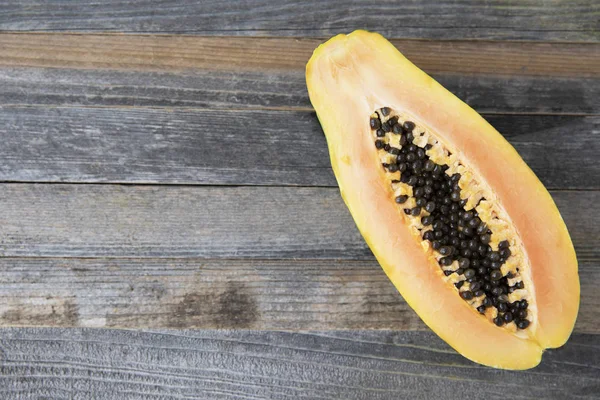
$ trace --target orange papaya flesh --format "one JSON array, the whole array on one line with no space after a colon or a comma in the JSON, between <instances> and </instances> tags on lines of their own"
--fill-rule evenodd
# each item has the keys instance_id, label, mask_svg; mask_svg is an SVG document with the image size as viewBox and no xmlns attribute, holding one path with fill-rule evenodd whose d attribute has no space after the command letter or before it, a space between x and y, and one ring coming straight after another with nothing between
<instances>
[{"instance_id":1,"label":"orange papaya flesh","mask_svg":"<svg viewBox=\"0 0 600 400\"><path fill-rule=\"evenodd\" d=\"M408 303L431 329L465 357L482 364L504 369L527 369L539 364L543 349L563 346L572 331L579 307L579 282L575 252L566 227L548 192L510 144L478 114L409 61L381 35L364 31L356 31L348 35L338 35L316 49L305 70L310 98L326 136L332 165L342 196L363 236L387 275Z\"/></svg>"}]
</instances>

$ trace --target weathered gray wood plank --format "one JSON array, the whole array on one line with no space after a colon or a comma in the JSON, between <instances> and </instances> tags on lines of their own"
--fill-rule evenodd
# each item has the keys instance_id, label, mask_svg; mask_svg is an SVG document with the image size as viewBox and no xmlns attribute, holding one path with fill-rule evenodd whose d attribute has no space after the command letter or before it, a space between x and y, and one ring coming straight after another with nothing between
<instances>
[{"instance_id":1,"label":"weathered gray wood plank","mask_svg":"<svg viewBox=\"0 0 600 400\"><path fill-rule=\"evenodd\" d=\"M10 182L116 182L131 183L337 186L330 164L325 139L314 113L266 110L178 110L127 108L41 107L0 107L0 180ZM600 164L595 161L600 151L600 117L559 116L487 115L487 119L513 144L547 187L554 189L600 189Z\"/></svg>"},{"instance_id":2,"label":"weathered gray wood plank","mask_svg":"<svg viewBox=\"0 0 600 400\"><path fill-rule=\"evenodd\" d=\"M0 105L120 106L133 107L172 107L238 109L257 108L265 109L312 110L307 94L303 70L271 72L219 71L197 71L173 74L166 72L148 72L23 68L8 67L0 69ZM583 78L455 74L437 74L433 77L464 101L481 113L556 114L600 114L600 78Z\"/></svg>"},{"instance_id":3,"label":"weathered gray wood plank","mask_svg":"<svg viewBox=\"0 0 600 400\"><path fill-rule=\"evenodd\" d=\"M495 370L474 364L461 357L433 334L428 332L370 331L309 332L301 333L246 331L168 331L148 332L82 329L1 329L2 361L0 375L2 397L7 400L92 398L109 400L134 399L282 399L390 400L399 398L464 400L466 392L470 398L503 399L598 399L600 356L597 335L575 334L563 348L546 352L541 365L532 370L517 372Z\"/></svg>"},{"instance_id":4,"label":"weathered gray wood plank","mask_svg":"<svg viewBox=\"0 0 600 400\"><path fill-rule=\"evenodd\" d=\"M597 14L600 10L597 2L586 0L563 0L541 3L530 0L517 3L507 0L480 2L475 0L447 3L441 3L434 0L421 1L411 0L400 3L390 2L321 1L317 0L298 2L291 0L280 1L258 0L241 2L189 1L163 2L159 0L107 1L100 3L89 1L70 2L66 1L48 2L36 0L3 3L0 7L0 30L21 31L99 31L153 33L179 33L209 35L280 36L328 36L357 29L377 30L389 37L549 40L564 41L599 41Z\"/></svg>"},{"instance_id":5,"label":"weathered gray wood plank","mask_svg":"<svg viewBox=\"0 0 600 400\"><path fill-rule=\"evenodd\" d=\"M36 184L3 184L0 193L0 255L9 256L103 257L137 257L292 258L296 257L317 258L371 259L372 255L356 228L336 188L167 186ZM553 196L565 220L581 259L599 258L600 219L593 217L600 213L600 191L557 191Z\"/></svg>"},{"instance_id":6,"label":"weathered gray wood plank","mask_svg":"<svg viewBox=\"0 0 600 400\"><path fill-rule=\"evenodd\" d=\"M120 259L0 258L0 326L103 327L138 329L142 328L215 329L306 330L367 329L429 330L403 300L375 261L338 260L168 259ZM600 261L596 260L582 260L580 265L581 301L575 332L600 334L600 292L596 289L600 284Z\"/></svg>"},{"instance_id":7,"label":"weathered gray wood plank","mask_svg":"<svg viewBox=\"0 0 600 400\"><path fill-rule=\"evenodd\" d=\"M0 180L9 181L180 183L191 184L334 185L325 139L314 114L306 112L187 110L164 110L117 108L102 109L88 108L0 107L0 137L4 144L0 149Z\"/></svg>"}]
</instances>

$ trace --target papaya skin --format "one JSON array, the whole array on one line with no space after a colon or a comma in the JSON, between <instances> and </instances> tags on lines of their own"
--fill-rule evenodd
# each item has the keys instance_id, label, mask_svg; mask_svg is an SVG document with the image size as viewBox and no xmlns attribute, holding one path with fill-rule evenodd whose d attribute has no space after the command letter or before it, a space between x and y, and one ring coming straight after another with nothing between
<instances>
[{"instance_id":1,"label":"papaya skin","mask_svg":"<svg viewBox=\"0 0 600 400\"><path fill-rule=\"evenodd\" d=\"M309 96L326 136L332 165L343 198L363 236L387 275L403 297L429 327L457 351L472 361L497 368L518 370L532 368L540 362L543 349L563 346L572 332L578 311L580 293L577 260L569 234L557 208L547 190L510 144L475 111L406 59L395 47L379 34L362 31L356 31L348 35L338 35L318 47L307 64L306 77ZM537 316L525 334L517 335L491 323L460 298L454 289L442 279L442 272L434 258L428 255L408 228L402 210L393 200L393 190L387 182L374 145L368 117L380 107L389 107L398 112L407 114L426 126L448 145L460 152L463 160L492 188L498 202L508 214L523 244L529 263L533 285L529 288L537 306Z\"/></svg>"}]
</instances>

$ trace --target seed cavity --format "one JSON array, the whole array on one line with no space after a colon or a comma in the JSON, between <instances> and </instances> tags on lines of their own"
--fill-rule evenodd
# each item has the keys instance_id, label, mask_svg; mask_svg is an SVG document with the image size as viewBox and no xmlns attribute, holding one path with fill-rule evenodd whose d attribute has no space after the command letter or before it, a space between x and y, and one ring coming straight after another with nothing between
<instances>
[{"instance_id":1,"label":"seed cavity","mask_svg":"<svg viewBox=\"0 0 600 400\"><path fill-rule=\"evenodd\" d=\"M408 219L414 234L419 237L425 250L431 252L439 264L443 277L454 285L460 297L471 305L475 311L485 316L491 323L514 330L524 330L530 326L531 311L528 300L529 293L525 289L524 277L518 268L524 264L524 252L516 234L498 207L484 196L485 191L475 173L462 163L455 152L451 152L429 131L421 127L406 116L396 115L390 107L383 107L370 116L369 124L373 133L375 147L379 150L382 167L388 176L395 194L394 199Z\"/></svg>"}]
</instances>

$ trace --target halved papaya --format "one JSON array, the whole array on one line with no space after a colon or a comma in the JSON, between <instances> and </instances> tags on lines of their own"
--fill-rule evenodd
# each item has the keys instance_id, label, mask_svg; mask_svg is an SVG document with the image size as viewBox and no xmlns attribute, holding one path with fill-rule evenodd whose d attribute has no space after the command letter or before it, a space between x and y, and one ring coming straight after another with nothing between
<instances>
[{"instance_id":1,"label":"halved papaya","mask_svg":"<svg viewBox=\"0 0 600 400\"><path fill-rule=\"evenodd\" d=\"M332 164L342 196L363 236L387 275L408 303L429 327L461 354L478 363L503 369L526 369L538 365L544 349L562 346L571 334L578 312L580 291L576 255L566 227L549 193L511 145L475 111L410 62L380 34L356 31L348 35L338 35L317 48L306 67L308 92L326 136Z\"/></svg>"}]
</instances>

